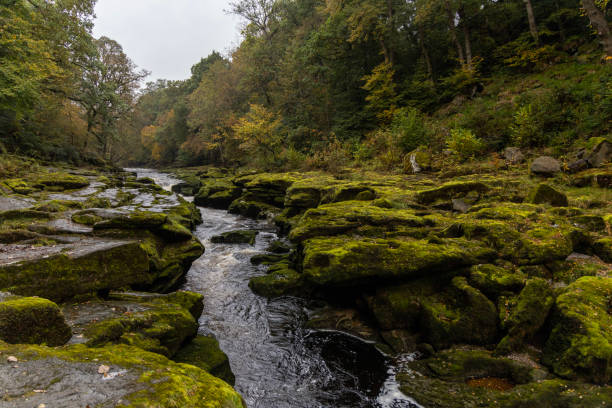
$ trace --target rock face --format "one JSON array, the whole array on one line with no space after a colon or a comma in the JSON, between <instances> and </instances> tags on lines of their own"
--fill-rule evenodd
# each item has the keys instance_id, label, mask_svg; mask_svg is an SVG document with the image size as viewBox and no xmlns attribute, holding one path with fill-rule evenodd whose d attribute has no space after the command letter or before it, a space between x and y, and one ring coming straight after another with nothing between
<instances>
[{"instance_id":1,"label":"rock face","mask_svg":"<svg viewBox=\"0 0 612 408\"><path fill-rule=\"evenodd\" d=\"M548 156L540 156L531 163L530 170L532 174L541 176L545 177L549 177L561 171L561 166L560 162L553 158Z\"/></svg>"},{"instance_id":2,"label":"rock face","mask_svg":"<svg viewBox=\"0 0 612 408\"><path fill-rule=\"evenodd\" d=\"M99 290L116 289L131 285L146 284L152 282L152 277L149 273L149 263L147 254L137 241L108 240L89 238L70 243L44 247L31 248L30 246L19 245L5 246L5 252L0 257L0 287L16 294L30 296L39 296L59 301L81 294L95 292Z\"/></svg>"},{"instance_id":3,"label":"rock face","mask_svg":"<svg viewBox=\"0 0 612 408\"><path fill-rule=\"evenodd\" d=\"M72 335L70 327L66 323L63 315L56 304L48 300L40 298L31 298L11 296L0 302L0 340L14 344L45 344L49 346L59 346L68 342Z\"/></svg>"}]
</instances>

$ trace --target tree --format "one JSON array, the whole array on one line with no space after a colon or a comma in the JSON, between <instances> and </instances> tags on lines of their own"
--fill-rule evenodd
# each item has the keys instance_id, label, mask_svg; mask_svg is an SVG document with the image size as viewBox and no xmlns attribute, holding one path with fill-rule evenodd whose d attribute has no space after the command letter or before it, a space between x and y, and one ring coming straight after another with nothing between
<instances>
[{"instance_id":1,"label":"tree","mask_svg":"<svg viewBox=\"0 0 612 408\"><path fill-rule=\"evenodd\" d=\"M539 35L536 22L531 0L523 0L525 4L527 12L528 20L531 34L535 41L538 46L539 44Z\"/></svg>"},{"instance_id":2,"label":"tree","mask_svg":"<svg viewBox=\"0 0 612 408\"><path fill-rule=\"evenodd\" d=\"M612 65L612 31L611 31L604 12L598 7L595 0L582 0L582 3L591 24L597 33L606 55L606 62ZM607 0L603 2L607 5Z\"/></svg>"},{"instance_id":3,"label":"tree","mask_svg":"<svg viewBox=\"0 0 612 408\"><path fill-rule=\"evenodd\" d=\"M231 2L229 12L241 16L254 28L256 32L262 33L267 40L270 40L276 32L276 31L272 29L272 25L276 18L278 8L276 0L238 0L240 1Z\"/></svg>"},{"instance_id":4,"label":"tree","mask_svg":"<svg viewBox=\"0 0 612 408\"><path fill-rule=\"evenodd\" d=\"M149 74L145 71L136 72L136 66L126 55L121 47L117 42L106 37L102 37L95 41L96 49L89 57L81 83L78 100L84 108L87 121L87 130L96 140L102 157L110 160L112 142L118 138L117 129L118 121L125 117L132 110L135 97L135 92L141 81Z\"/></svg>"},{"instance_id":5,"label":"tree","mask_svg":"<svg viewBox=\"0 0 612 408\"><path fill-rule=\"evenodd\" d=\"M251 104L249 112L239 120L233 127L236 139L240 142L239 148L249 155L254 154L258 156L257 158L268 162L274 163L278 161L283 144L284 139L281 124L281 118L275 113L268 110L264 107L260 105Z\"/></svg>"}]
</instances>

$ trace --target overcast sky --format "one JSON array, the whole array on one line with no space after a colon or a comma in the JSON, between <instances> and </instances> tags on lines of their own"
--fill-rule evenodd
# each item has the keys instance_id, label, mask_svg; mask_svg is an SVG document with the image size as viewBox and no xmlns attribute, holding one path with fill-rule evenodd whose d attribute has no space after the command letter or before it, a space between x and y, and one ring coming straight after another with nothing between
<instances>
[{"instance_id":1,"label":"overcast sky","mask_svg":"<svg viewBox=\"0 0 612 408\"><path fill-rule=\"evenodd\" d=\"M229 0L98 0L96 8L96 17L94 31L95 37L106 36L119 42L128 56L140 67L153 73L145 81L151 81L161 78L174 80L185 79L190 76L190 67L215 50L224 54L239 41L239 19L224 12L228 7Z\"/></svg>"}]
</instances>

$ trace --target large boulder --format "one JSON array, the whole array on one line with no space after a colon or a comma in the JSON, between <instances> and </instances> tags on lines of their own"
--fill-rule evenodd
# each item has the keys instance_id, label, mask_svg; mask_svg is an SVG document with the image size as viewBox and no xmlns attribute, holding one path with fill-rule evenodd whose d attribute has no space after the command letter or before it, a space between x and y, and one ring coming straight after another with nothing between
<instances>
[{"instance_id":1,"label":"large boulder","mask_svg":"<svg viewBox=\"0 0 612 408\"><path fill-rule=\"evenodd\" d=\"M430 297L423 301L422 307L421 326L424 335L428 343L439 349L447 347L453 344L460 344L464 343L486 345L495 341L497 334L497 314L495 305L479 291L469 285L464 277L455 277L450 287L443 292Z\"/></svg>"},{"instance_id":2,"label":"large boulder","mask_svg":"<svg viewBox=\"0 0 612 408\"><path fill-rule=\"evenodd\" d=\"M530 168L530 172L535 175L546 177L550 177L557 173L561 172L561 165L559 161L549 156L540 156L534 160L531 164Z\"/></svg>"},{"instance_id":3,"label":"large boulder","mask_svg":"<svg viewBox=\"0 0 612 408\"><path fill-rule=\"evenodd\" d=\"M543 362L553 370L555 374L569 379L580 380L603 384L609 384L612 378L612 315L609 308L612 303L612 280L607 277L583 277L568 286L564 293L557 298L552 324L553 328L544 348L543 353Z\"/></svg>"},{"instance_id":4,"label":"large boulder","mask_svg":"<svg viewBox=\"0 0 612 408\"><path fill-rule=\"evenodd\" d=\"M483 194L489 191L489 187L480 182L467 181L465 182L451 182L432 189L417 191L415 197L418 202L424 204L431 204L438 200L450 200L456 198L460 198L472 192L477 193L479 197Z\"/></svg>"},{"instance_id":5,"label":"large boulder","mask_svg":"<svg viewBox=\"0 0 612 408\"><path fill-rule=\"evenodd\" d=\"M0 340L14 344L45 344L49 346L59 346L65 344L72 336L71 329L67 324L61 311L56 304L43 298L29 297L0 296Z\"/></svg>"},{"instance_id":6,"label":"large boulder","mask_svg":"<svg viewBox=\"0 0 612 408\"><path fill-rule=\"evenodd\" d=\"M533 278L528 281L509 311L499 307L503 315L502 324L503 328L507 330L507 334L497 346L497 351L503 353L508 353L514 351L523 347L525 341L530 341L539 329L543 326L554 303L554 297L553 292L548 282L541 278Z\"/></svg>"}]
</instances>

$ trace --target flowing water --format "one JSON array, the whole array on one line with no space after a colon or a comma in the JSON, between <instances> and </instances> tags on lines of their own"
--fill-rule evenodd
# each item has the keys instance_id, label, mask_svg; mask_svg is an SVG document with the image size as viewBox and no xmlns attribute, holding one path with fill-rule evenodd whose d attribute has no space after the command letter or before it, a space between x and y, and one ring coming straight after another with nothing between
<instances>
[{"instance_id":1,"label":"flowing water","mask_svg":"<svg viewBox=\"0 0 612 408\"><path fill-rule=\"evenodd\" d=\"M304 328L310 309L307 301L292 297L270 300L255 295L248 287L249 278L264 274L265 270L250 263L251 256L263 252L271 242L279 238L273 225L265 221L258 221L230 214L226 211L200 208L204 222L194 232L206 247L206 253L192 264L183 289L204 294L204 311L200 319L200 334L213 334L228 357L236 379L235 389L242 395L250 408L414 408L419 406L401 393L395 380L396 367L371 345L347 335L334 332L312 332ZM221 233L241 229L259 230L255 246L211 243L210 238ZM168 189L179 181L167 174L145 169L128 169L137 172L139 177L151 177L158 184Z\"/></svg>"}]
</instances>

